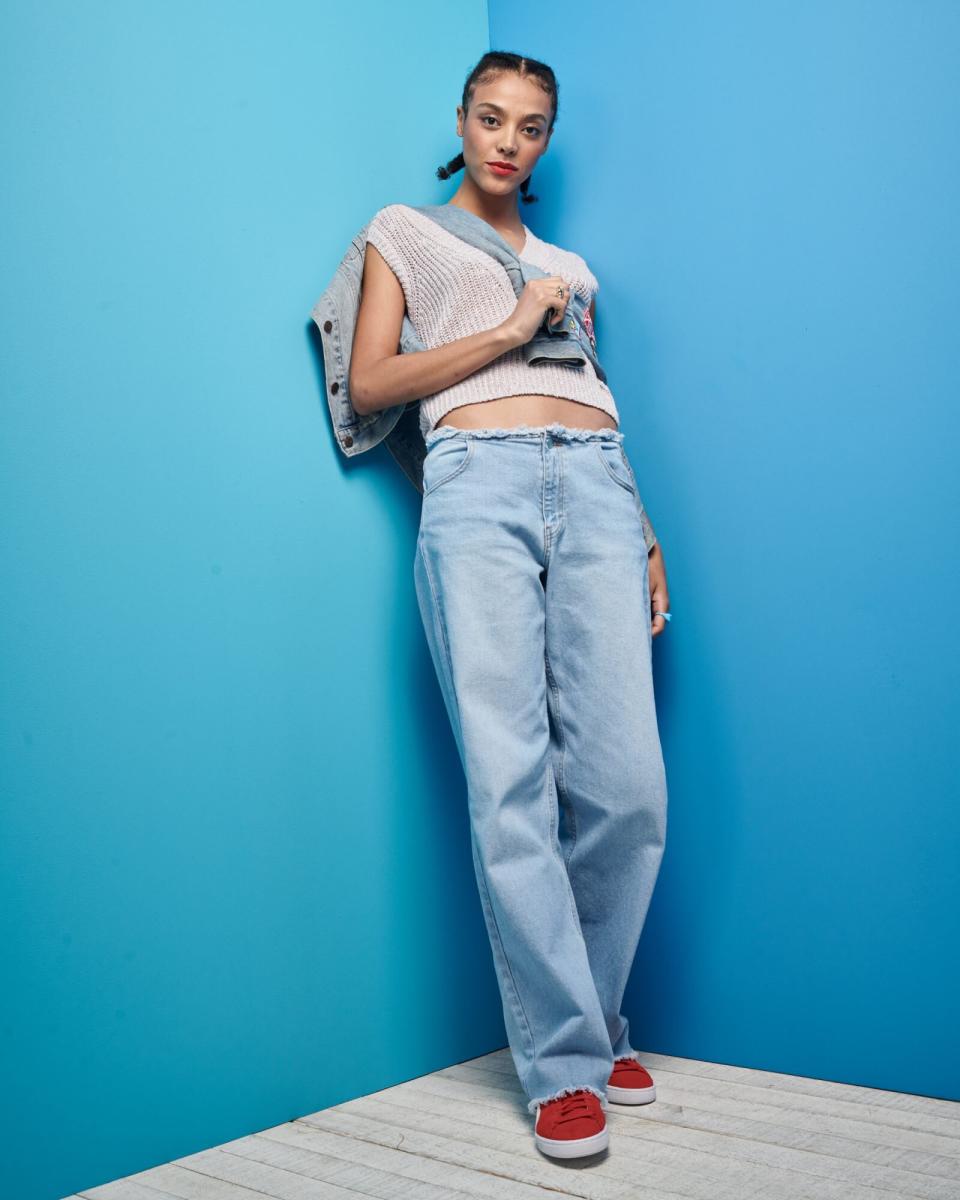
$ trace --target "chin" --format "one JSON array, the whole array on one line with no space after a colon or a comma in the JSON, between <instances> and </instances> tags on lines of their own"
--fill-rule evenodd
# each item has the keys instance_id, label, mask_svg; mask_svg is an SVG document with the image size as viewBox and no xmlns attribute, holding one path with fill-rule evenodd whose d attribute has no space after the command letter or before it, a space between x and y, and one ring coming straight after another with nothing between
<instances>
[{"instance_id":1,"label":"chin","mask_svg":"<svg viewBox=\"0 0 960 1200\"><path fill-rule=\"evenodd\" d=\"M505 177L496 177L484 169L484 164L481 164L480 170L474 176L474 180L480 189L491 194L500 195L504 192L516 190L522 181L519 177L519 171L515 176Z\"/></svg>"}]
</instances>

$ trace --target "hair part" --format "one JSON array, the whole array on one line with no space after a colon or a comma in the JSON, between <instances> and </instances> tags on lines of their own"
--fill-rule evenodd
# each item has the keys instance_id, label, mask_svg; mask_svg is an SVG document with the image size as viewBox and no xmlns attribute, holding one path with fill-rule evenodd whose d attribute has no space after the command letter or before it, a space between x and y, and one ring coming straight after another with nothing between
<instances>
[{"instance_id":1,"label":"hair part","mask_svg":"<svg viewBox=\"0 0 960 1200\"><path fill-rule=\"evenodd\" d=\"M483 55L467 77L462 94L462 106L466 115L477 86L489 82L504 72L512 72L524 77L536 80L552 103L552 114L548 132L553 131L558 109L558 86L554 72L549 66L539 61L509 52L489 51ZM446 180L466 166L462 151L445 164L438 167L436 173L439 179ZM520 184L521 199L526 203L536 202L538 197L529 192L530 176Z\"/></svg>"}]
</instances>

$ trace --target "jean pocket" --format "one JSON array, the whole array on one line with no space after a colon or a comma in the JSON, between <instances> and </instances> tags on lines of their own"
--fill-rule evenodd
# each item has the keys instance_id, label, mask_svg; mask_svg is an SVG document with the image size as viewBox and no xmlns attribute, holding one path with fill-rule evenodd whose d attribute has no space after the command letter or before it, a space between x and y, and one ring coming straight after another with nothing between
<instances>
[{"instance_id":1,"label":"jean pocket","mask_svg":"<svg viewBox=\"0 0 960 1200\"><path fill-rule=\"evenodd\" d=\"M629 492L636 494L636 489L633 474L628 461L620 443L609 441L596 441L594 445L599 459L606 473L617 483Z\"/></svg>"},{"instance_id":2,"label":"jean pocket","mask_svg":"<svg viewBox=\"0 0 960 1200\"><path fill-rule=\"evenodd\" d=\"M463 437L453 437L440 440L431 446L424 459L423 466L423 497L428 496L459 474L467 467L475 451L476 439Z\"/></svg>"}]
</instances>

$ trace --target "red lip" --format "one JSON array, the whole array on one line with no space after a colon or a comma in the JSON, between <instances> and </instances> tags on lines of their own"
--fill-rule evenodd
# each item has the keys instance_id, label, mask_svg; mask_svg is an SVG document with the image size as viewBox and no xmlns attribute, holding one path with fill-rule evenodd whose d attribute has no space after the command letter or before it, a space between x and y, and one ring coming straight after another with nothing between
<instances>
[{"instance_id":1,"label":"red lip","mask_svg":"<svg viewBox=\"0 0 960 1200\"><path fill-rule=\"evenodd\" d=\"M498 161L491 161L486 164L494 169L504 173L507 172L514 172L518 169L514 164Z\"/></svg>"}]
</instances>

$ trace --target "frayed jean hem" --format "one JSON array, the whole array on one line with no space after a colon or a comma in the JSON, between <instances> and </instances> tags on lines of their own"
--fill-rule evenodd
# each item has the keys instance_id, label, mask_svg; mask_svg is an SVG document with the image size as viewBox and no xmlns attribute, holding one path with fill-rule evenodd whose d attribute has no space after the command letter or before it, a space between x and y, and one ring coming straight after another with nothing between
<instances>
[{"instance_id":1,"label":"frayed jean hem","mask_svg":"<svg viewBox=\"0 0 960 1200\"><path fill-rule=\"evenodd\" d=\"M609 1107L605 1091L586 1084L570 1086L560 1089L554 1093L532 1099L527 1103L527 1111L533 1115L536 1111L537 1106L545 1104L552 1100L581 1091L588 1091L599 1099L603 1110L607 1111Z\"/></svg>"}]
</instances>

